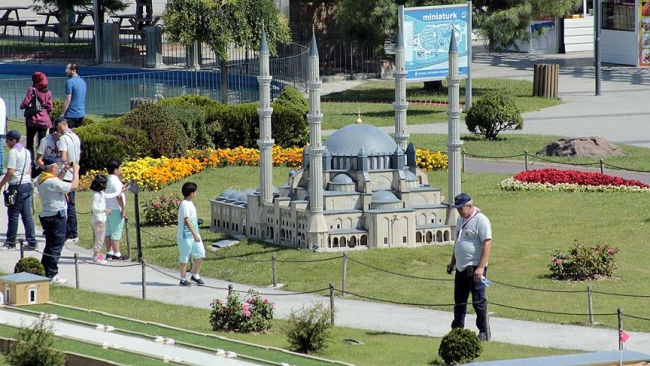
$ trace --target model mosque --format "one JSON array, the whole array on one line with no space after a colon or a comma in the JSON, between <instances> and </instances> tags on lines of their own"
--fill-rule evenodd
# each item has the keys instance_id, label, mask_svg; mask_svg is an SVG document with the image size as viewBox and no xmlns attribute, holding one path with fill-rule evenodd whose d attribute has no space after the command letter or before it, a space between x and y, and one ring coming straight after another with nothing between
<instances>
[{"instance_id":1,"label":"model mosque","mask_svg":"<svg viewBox=\"0 0 650 366\"><path fill-rule=\"evenodd\" d=\"M314 36L310 46L308 91L310 107L308 117L310 128L310 144L304 148L302 169L290 171L286 184L278 188L273 186L271 149L274 142L271 135L269 53L265 34L263 33L260 56L260 106L258 110L260 118L260 188L241 191L228 189L211 201L211 230L225 233L234 236L316 251L338 251L377 248L414 247L425 245L450 243L454 240L455 213L444 200L441 190L430 185L426 173L417 167L415 146L411 143L406 146L408 135L404 133L406 108L405 93L396 92L396 127L395 140L379 128L362 122L360 117L353 123L338 130L322 143L321 134L320 81L318 52Z\"/></svg>"}]
</instances>

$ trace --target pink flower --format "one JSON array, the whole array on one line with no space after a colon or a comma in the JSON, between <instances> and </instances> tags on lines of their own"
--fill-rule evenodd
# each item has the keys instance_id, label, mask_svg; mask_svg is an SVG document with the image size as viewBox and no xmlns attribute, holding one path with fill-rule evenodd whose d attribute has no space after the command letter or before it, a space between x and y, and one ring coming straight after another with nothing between
<instances>
[{"instance_id":1,"label":"pink flower","mask_svg":"<svg viewBox=\"0 0 650 366\"><path fill-rule=\"evenodd\" d=\"M615 254L615 250L612 248L610 248L607 250L608 254L613 255Z\"/></svg>"},{"instance_id":2,"label":"pink flower","mask_svg":"<svg viewBox=\"0 0 650 366\"><path fill-rule=\"evenodd\" d=\"M560 259L556 261L557 264L561 266L562 264L562 260Z\"/></svg>"},{"instance_id":3,"label":"pink flower","mask_svg":"<svg viewBox=\"0 0 650 366\"><path fill-rule=\"evenodd\" d=\"M153 206L157 208L160 207L160 202L156 201L154 203L153 201Z\"/></svg>"}]
</instances>

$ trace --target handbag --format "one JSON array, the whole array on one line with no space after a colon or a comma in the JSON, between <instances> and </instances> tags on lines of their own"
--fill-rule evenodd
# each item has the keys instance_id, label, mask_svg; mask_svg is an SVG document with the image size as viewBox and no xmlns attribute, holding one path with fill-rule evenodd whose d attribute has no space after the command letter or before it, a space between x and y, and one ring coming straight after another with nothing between
<instances>
[{"instance_id":1,"label":"handbag","mask_svg":"<svg viewBox=\"0 0 650 366\"><path fill-rule=\"evenodd\" d=\"M4 191L3 192L4 199L4 203L6 207L14 206L16 204L16 200L18 192L18 190L14 188L9 188ZM22 184L23 173L26 165L27 155L26 149L25 151L25 159L23 169L21 172L21 178L18 185Z\"/></svg>"},{"instance_id":2,"label":"handbag","mask_svg":"<svg viewBox=\"0 0 650 366\"><path fill-rule=\"evenodd\" d=\"M35 115L41 112L43 108L40 100L36 94L35 89L36 88L32 88L32 97L30 103L24 112L24 117L30 117Z\"/></svg>"}]
</instances>

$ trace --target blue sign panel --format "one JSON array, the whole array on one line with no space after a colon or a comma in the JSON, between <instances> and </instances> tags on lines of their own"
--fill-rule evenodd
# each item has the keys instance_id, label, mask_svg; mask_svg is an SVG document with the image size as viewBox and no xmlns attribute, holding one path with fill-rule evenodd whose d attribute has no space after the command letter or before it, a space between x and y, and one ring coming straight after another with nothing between
<instances>
[{"instance_id":1,"label":"blue sign panel","mask_svg":"<svg viewBox=\"0 0 650 366\"><path fill-rule=\"evenodd\" d=\"M407 72L407 80L415 80L428 81L445 79L449 74L448 61L449 44L452 30L455 34L459 58L459 75L466 78L468 74L468 49L471 45L471 29L468 5L458 5L438 6L426 7L404 8L403 32L405 49L405 64Z\"/></svg>"}]
</instances>

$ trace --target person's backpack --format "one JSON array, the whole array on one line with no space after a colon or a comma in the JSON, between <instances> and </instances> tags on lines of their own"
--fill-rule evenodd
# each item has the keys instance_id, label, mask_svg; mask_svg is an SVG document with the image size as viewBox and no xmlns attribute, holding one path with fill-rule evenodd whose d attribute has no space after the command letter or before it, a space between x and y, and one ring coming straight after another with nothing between
<instances>
[{"instance_id":1,"label":"person's backpack","mask_svg":"<svg viewBox=\"0 0 650 366\"><path fill-rule=\"evenodd\" d=\"M25 110L24 113L24 117L30 117L35 115L41 112L43 107L41 102L36 93L35 88L32 88L32 98L29 105L28 106Z\"/></svg>"}]
</instances>

